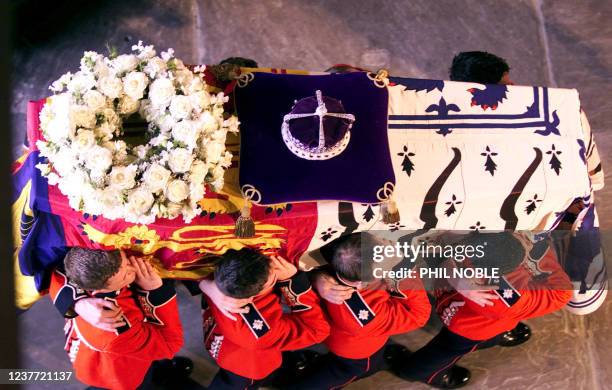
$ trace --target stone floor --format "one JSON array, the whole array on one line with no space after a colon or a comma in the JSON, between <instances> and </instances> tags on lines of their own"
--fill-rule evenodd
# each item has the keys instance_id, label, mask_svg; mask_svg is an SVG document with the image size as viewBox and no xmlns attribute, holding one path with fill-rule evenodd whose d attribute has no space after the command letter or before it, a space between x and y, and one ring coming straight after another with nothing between
<instances>
[{"instance_id":1,"label":"stone floor","mask_svg":"<svg viewBox=\"0 0 612 390\"><path fill-rule=\"evenodd\" d=\"M102 51L108 42L124 51L141 38L159 48L174 47L178 56L188 63L214 63L225 57L237 55L254 58L262 65L319 70L340 62L374 68L387 67L392 74L428 78L446 78L452 54L465 50L487 50L506 58L512 67L512 78L517 83L577 88L593 128L605 168L611 167L612 132L606 128L612 121L612 23L612 1L532 0L420 0L406 1L276 0L254 1L210 0L144 0L96 2L80 1L41 2L22 0L13 2L16 9L12 112L14 141L13 150L17 154L25 131L25 105L27 100L44 97L48 93L46 86L64 72L75 68L83 51L92 49ZM562 312L528 322L534 329L534 339L522 347L510 349L495 348L475 353L462 361L473 373L472 389L612 389L612 340L608 323L612 318L612 303L608 302L591 316L578 317ZM68 361L63 350L62 321L45 298L19 317L22 345L22 368L69 369ZM217 369L201 348L201 327L198 304L181 292L180 303L187 343L181 353L194 359L197 366L192 379L205 386ZM381 373L348 387L352 389L419 389L427 386L402 381L387 373ZM602 228L612 228L612 185L597 194L597 202ZM427 341L432 333L422 330L396 338L414 350ZM84 388L74 381L63 389ZM612 248L612 241L606 239L606 248ZM33 390L45 386L27 386Z\"/></svg>"}]
</instances>

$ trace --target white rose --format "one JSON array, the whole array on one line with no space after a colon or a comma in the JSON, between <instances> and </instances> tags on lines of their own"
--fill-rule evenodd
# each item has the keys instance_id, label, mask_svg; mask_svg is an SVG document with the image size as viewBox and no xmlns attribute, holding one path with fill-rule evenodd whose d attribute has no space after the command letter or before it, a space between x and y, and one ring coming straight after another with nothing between
<instances>
[{"instance_id":1,"label":"white rose","mask_svg":"<svg viewBox=\"0 0 612 390\"><path fill-rule=\"evenodd\" d=\"M91 110L96 111L100 110L106 106L106 98L99 92L95 90L90 90L85 93L84 98L85 103Z\"/></svg>"},{"instance_id":2,"label":"white rose","mask_svg":"<svg viewBox=\"0 0 612 390\"><path fill-rule=\"evenodd\" d=\"M44 130L44 134L46 139L53 142L57 144L68 138L73 136L75 131L74 123L68 118L56 117L48 123L47 127Z\"/></svg>"},{"instance_id":3,"label":"white rose","mask_svg":"<svg viewBox=\"0 0 612 390\"><path fill-rule=\"evenodd\" d=\"M215 180L209 183L213 190L213 191L218 192L219 192L223 189L224 185L224 180L223 175Z\"/></svg>"},{"instance_id":4,"label":"white rose","mask_svg":"<svg viewBox=\"0 0 612 390\"><path fill-rule=\"evenodd\" d=\"M89 213L93 215L99 215L103 213L104 209L103 203L99 202L99 197L98 193L102 190L96 190L91 187L87 187L83 194L83 211Z\"/></svg>"},{"instance_id":5,"label":"white rose","mask_svg":"<svg viewBox=\"0 0 612 390\"><path fill-rule=\"evenodd\" d=\"M132 154L139 158L140 159L145 159L146 156L150 148L148 146L144 145L138 145L132 149Z\"/></svg>"},{"instance_id":6,"label":"white rose","mask_svg":"<svg viewBox=\"0 0 612 390\"><path fill-rule=\"evenodd\" d=\"M101 188L105 186L106 179L107 175L104 171L91 171L89 176L90 180L90 183L96 188Z\"/></svg>"},{"instance_id":7,"label":"white rose","mask_svg":"<svg viewBox=\"0 0 612 390\"><path fill-rule=\"evenodd\" d=\"M120 114L129 115L134 113L138 111L140 102L126 95L121 98L118 105L118 109Z\"/></svg>"},{"instance_id":8,"label":"white rose","mask_svg":"<svg viewBox=\"0 0 612 390\"><path fill-rule=\"evenodd\" d=\"M223 122L223 127L229 128L228 129L228 131L232 132L236 132L238 131L240 122L239 122L237 117L232 115L228 119Z\"/></svg>"},{"instance_id":9,"label":"white rose","mask_svg":"<svg viewBox=\"0 0 612 390\"><path fill-rule=\"evenodd\" d=\"M97 76L98 79L105 77L106 77L110 74L110 70L107 64L102 56L100 56L99 60L96 60L93 71Z\"/></svg>"},{"instance_id":10,"label":"white rose","mask_svg":"<svg viewBox=\"0 0 612 390\"><path fill-rule=\"evenodd\" d=\"M71 105L70 101L70 97L66 92L53 97L50 104L49 109L53 114L46 115L45 119L47 123L42 127L43 133L46 139L57 144L66 139L73 136L75 131L75 125L70 113L71 113L70 109Z\"/></svg>"},{"instance_id":11,"label":"white rose","mask_svg":"<svg viewBox=\"0 0 612 390\"><path fill-rule=\"evenodd\" d=\"M202 77L193 77L186 91L185 92L189 94L193 94L204 90L204 84L201 78Z\"/></svg>"},{"instance_id":12,"label":"white rose","mask_svg":"<svg viewBox=\"0 0 612 390\"><path fill-rule=\"evenodd\" d=\"M160 191L164 189L170 177L171 172L162 166L158 164L153 164L144 172L143 177L144 182L147 186L152 192L156 192Z\"/></svg>"},{"instance_id":13,"label":"white rose","mask_svg":"<svg viewBox=\"0 0 612 390\"><path fill-rule=\"evenodd\" d=\"M88 179L87 175L81 171L75 171L74 173L68 176L64 176L60 181L58 185L59 188L62 193L67 196L74 199L76 201L80 202L82 194L86 186L89 186ZM76 208L72 203L71 206L75 209L79 209L79 205L80 204L76 203Z\"/></svg>"},{"instance_id":14,"label":"white rose","mask_svg":"<svg viewBox=\"0 0 612 390\"><path fill-rule=\"evenodd\" d=\"M124 93L134 100L138 100L142 98L145 89L148 83L148 79L144 72L129 72L123 80L123 85Z\"/></svg>"},{"instance_id":15,"label":"white rose","mask_svg":"<svg viewBox=\"0 0 612 390\"><path fill-rule=\"evenodd\" d=\"M169 157L169 152L166 150L162 150L157 156L157 161L160 165L164 165L167 164Z\"/></svg>"},{"instance_id":16,"label":"white rose","mask_svg":"<svg viewBox=\"0 0 612 390\"><path fill-rule=\"evenodd\" d=\"M200 119L203 125L204 129L205 132L210 133L214 132L215 131L219 128L219 122L209 111L205 111L202 115Z\"/></svg>"},{"instance_id":17,"label":"white rose","mask_svg":"<svg viewBox=\"0 0 612 390\"><path fill-rule=\"evenodd\" d=\"M166 206L166 212L169 218L174 218L178 216L181 212L182 208L182 204L169 202Z\"/></svg>"},{"instance_id":18,"label":"white rose","mask_svg":"<svg viewBox=\"0 0 612 390\"><path fill-rule=\"evenodd\" d=\"M183 180L176 179L169 182L166 191L166 196L170 201L175 203L179 203L186 199L189 195L189 187Z\"/></svg>"},{"instance_id":19,"label":"white rose","mask_svg":"<svg viewBox=\"0 0 612 390\"><path fill-rule=\"evenodd\" d=\"M146 45L148 46L141 47L138 56L139 59L149 59L155 56L156 52L153 45Z\"/></svg>"},{"instance_id":20,"label":"white rose","mask_svg":"<svg viewBox=\"0 0 612 390\"><path fill-rule=\"evenodd\" d=\"M212 116L215 117L218 123L218 126L222 126L223 120L224 109L223 105L215 105L212 109Z\"/></svg>"},{"instance_id":21,"label":"white rose","mask_svg":"<svg viewBox=\"0 0 612 390\"><path fill-rule=\"evenodd\" d=\"M97 84L93 76L89 74L84 74L83 72L79 72L68 82L67 87L68 91L74 94L82 94L91 89Z\"/></svg>"},{"instance_id":22,"label":"white rose","mask_svg":"<svg viewBox=\"0 0 612 390\"><path fill-rule=\"evenodd\" d=\"M48 184L53 186L54 185L58 184L60 180L60 178L56 173L52 172L51 172L46 176L47 178Z\"/></svg>"},{"instance_id":23,"label":"white rose","mask_svg":"<svg viewBox=\"0 0 612 390\"><path fill-rule=\"evenodd\" d=\"M182 95L175 95L171 101L170 108L170 112L173 117L177 119L184 119L191 115L192 107L189 97Z\"/></svg>"},{"instance_id":24,"label":"white rose","mask_svg":"<svg viewBox=\"0 0 612 390\"><path fill-rule=\"evenodd\" d=\"M231 152L227 151L226 150L220 162L221 163L219 164L225 168L229 168L231 165L233 156Z\"/></svg>"},{"instance_id":25,"label":"white rose","mask_svg":"<svg viewBox=\"0 0 612 390\"><path fill-rule=\"evenodd\" d=\"M172 130L172 137L176 140L185 144L192 149L196 147L197 140L199 135L199 130L197 127L195 122L185 120L176 123Z\"/></svg>"},{"instance_id":26,"label":"white rose","mask_svg":"<svg viewBox=\"0 0 612 390\"><path fill-rule=\"evenodd\" d=\"M107 122L114 127L117 127L120 123L120 119L116 112L112 109L110 108L106 108L108 109L104 109L102 113L106 122Z\"/></svg>"},{"instance_id":27,"label":"white rose","mask_svg":"<svg viewBox=\"0 0 612 390\"><path fill-rule=\"evenodd\" d=\"M225 144L227 135L227 131L223 129L219 129L209 134L212 140L222 144Z\"/></svg>"},{"instance_id":28,"label":"white rose","mask_svg":"<svg viewBox=\"0 0 612 390\"><path fill-rule=\"evenodd\" d=\"M109 98L114 99L119 97L121 93L123 88L123 84L119 78L110 76L106 76L98 80L98 89Z\"/></svg>"},{"instance_id":29,"label":"white rose","mask_svg":"<svg viewBox=\"0 0 612 390\"><path fill-rule=\"evenodd\" d=\"M139 63L139 59L134 55L128 54L124 54L118 56L111 61L111 66L117 74L122 74L134 70Z\"/></svg>"},{"instance_id":30,"label":"white rose","mask_svg":"<svg viewBox=\"0 0 612 390\"><path fill-rule=\"evenodd\" d=\"M148 118L147 115L151 110L150 107L150 101L147 99L140 99L139 115L148 122L152 122L153 117Z\"/></svg>"},{"instance_id":31,"label":"white rose","mask_svg":"<svg viewBox=\"0 0 612 390\"><path fill-rule=\"evenodd\" d=\"M70 81L70 80L72 76L71 72L67 72L67 73L63 75L58 79L53 82L49 88L49 89L55 93L57 93L61 92Z\"/></svg>"},{"instance_id":32,"label":"white rose","mask_svg":"<svg viewBox=\"0 0 612 390\"><path fill-rule=\"evenodd\" d=\"M177 71L174 72L175 77L182 90L186 93L189 89L189 85L190 85L194 77L192 72L186 68L178 69L179 68L178 64L180 60L175 60L175 64L177 64ZM180 65L184 67L184 66L181 61Z\"/></svg>"},{"instance_id":33,"label":"white rose","mask_svg":"<svg viewBox=\"0 0 612 390\"><path fill-rule=\"evenodd\" d=\"M47 157L54 156L55 152L49 146L47 141L41 140L37 140L36 143L36 147L37 147L39 151L39 155L42 157Z\"/></svg>"},{"instance_id":34,"label":"white rose","mask_svg":"<svg viewBox=\"0 0 612 390\"><path fill-rule=\"evenodd\" d=\"M113 167L110 173L110 186L114 188L119 190L123 190L132 188L135 184L136 166L132 165L126 167L124 166L117 166Z\"/></svg>"},{"instance_id":35,"label":"white rose","mask_svg":"<svg viewBox=\"0 0 612 390\"><path fill-rule=\"evenodd\" d=\"M95 112L87 106L81 105L77 105L72 107L70 112L71 118L75 126L89 129L93 129L96 123L96 119Z\"/></svg>"},{"instance_id":36,"label":"white rose","mask_svg":"<svg viewBox=\"0 0 612 390\"><path fill-rule=\"evenodd\" d=\"M86 72L91 72L95 69L95 64L99 61L103 61L103 56L98 53L94 51L86 51L80 61L80 67L81 71Z\"/></svg>"},{"instance_id":37,"label":"white rose","mask_svg":"<svg viewBox=\"0 0 612 390\"><path fill-rule=\"evenodd\" d=\"M175 57L174 60L174 64L177 70L181 70L186 69L186 68L183 62L179 59ZM189 72L191 73L190 70Z\"/></svg>"},{"instance_id":38,"label":"white rose","mask_svg":"<svg viewBox=\"0 0 612 390\"><path fill-rule=\"evenodd\" d=\"M219 178L223 178L224 174L225 171L221 165L218 165L214 167L211 172L213 181L218 179Z\"/></svg>"},{"instance_id":39,"label":"white rose","mask_svg":"<svg viewBox=\"0 0 612 390\"><path fill-rule=\"evenodd\" d=\"M96 144L94 132L90 130L86 130L80 129L78 132L72 143L73 147L75 147L77 151L82 152L86 152Z\"/></svg>"},{"instance_id":40,"label":"white rose","mask_svg":"<svg viewBox=\"0 0 612 390\"><path fill-rule=\"evenodd\" d=\"M86 164L87 168L93 171L104 172L111 166L112 162L112 155L111 151L103 147L98 146L94 146L88 154Z\"/></svg>"},{"instance_id":41,"label":"white rose","mask_svg":"<svg viewBox=\"0 0 612 390\"><path fill-rule=\"evenodd\" d=\"M121 190L112 187L108 187L103 190L97 191L95 195L99 203L102 207L104 212L104 217L110 219L121 218L123 213L122 200L122 195Z\"/></svg>"},{"instance_id":42,"label":"white rose","mask_svg":"<svg viewBox=\"0 0 612 390\"><path fill-rule=\"evenodd\" d=\"M128 194L127 212L135 216L139 216L146 213L151 207L154 201L154 198L151 192L141 187L140 187Z\"/></svg>"},{"instance_id":43,"label":"white rose","mask_svg":"<svg viewBox=\"0 0 612 390\"><path fill-rule=\"evenodd\" d=\"M196 206L197 207L192 207L189 205L184 205L182 209L182 213L183 219L187 224L191 222L200 212L201 210Z\"/></svg>"},{"instance_id":44,"label":"white rose","mask_svg":"<svg viewBox=\"0 0 612 390\"><path fill-rule=\"evenodd\" d=\"M189 150L182 148L175 148L170 152L168 162L170 168L173 172L178 173L182 173L186 172L190 169L193 159L193 155Z\"/></svg>"},{"instance_id":45,"label":"white rose","mask_svg":"<svg viewBox=\"0 0 612 390\"><path fill-rule=\"evenodd\" d=\"M41 129L46 129L49 123L54 119L55 115L51 104L45 104L39 114L39 121Z\"/></svg>"},{"instance_id":46,"label":"white rose","mask_svg":"<svg viewBox=\"0 0 612 390\"><path fill-rule=\"evenodd\" d=\"M151 85L149 92L149 98L151 102L154 106L160 107L161 106L165 107L171 102L172 98L175 94L175 88L172 81L165 78L155 80Z\"/></svg>"},{"instance_id":47,"label":"white rose","mask_svg":"<svg viewBox=\"0 0 612 390\"><path fill-rule=\"evenodd\" d=\"M154 57L149 60L144 68L144 72L150 76L148 77L154 78L167 70L167 66L165 61L158 57Z\"/></svg>"},{"instance_id":48,"label":"white rose","mask_svg":"<svg viewBox=\"0 0 612 390\"><path fill-rule=\"evenodd\" d=\"M219 142L211 140L206 141L208 142L203 142L203 146L205 155L207 161L213 163L217 163L221 159L222 155L225 150L225 145Z\"/></svg>"},{"instance_id":49,"label":"white rose","mask_svg":"<svg viewBox=\"0 0 612 390\"><path fill-rule=\"evenodd\" d=\"M194 161L191 167L189 175L189 180L194 183L203 183L206 176L208 172L208 168L206 164L199 160Z\"/></svg>"},{"instance_id":50,"label":"white rose","mask_svg":"<svg viewBox=\"0 0 612 390\"><path fill-rule=\"evenodd\" d=\"M113 157L114 161L115 162L119 163L124 162L127 156L127 145L123 140L119 140L111 143L112 146L111 151L113 153Z\"/></svg>"},{"instance_id":51,"label":"white rose","mask_svg":"<svg viewBox=\"0 0 612 390\"><path fill-rule=\"evenodd\" d=\"M95 128L95 135L103 140L107 141L111 139L112 139L115 129L112 125L107 122L104 122L99 126Z\"/></svg>"},{"instance_id":52,"label":"white rose","mask_svg":"<svg viewBox=\"0 0 612 390\"><path fill-rule=\"evenodd\" d=\"M161 57L164 61L168 61L172 59L174 56L174 49L170 48L167 51L163 52L161 52Z\"/></svg>"},{"instance_id":53,"label":"white rose","mask_svg":"<svg viewBox=\"0 0 612 390\"><path fill-rule=\"evenodd\" d=\"M194 107L199 108L200 111L206 109L210 103L210 95L205 91L199 91L189 95L189 96Z\"/></svg>"},{"instance_id":54,"label":"white rose","mask_svg":"<svg viewBox=\"0 0 612 390\"><path fill-rule=\"evenodd\" d=\"M191 183L189 186L189 196L192 203L195 204L203 198L205 193L205 187L203 183Z\"/></svg>"},{"instance_id":55,"label":"white rose","mask_svg":"<svg viewBox=\"0 0 612 390\"><path fill-rule=\"evenodd\" d=\"M73 149L66 147L59 149L53 161L53 165L54 169L58 172L60 176L65 177L70 175L74 169L76 162L76 157L75 152Z\"/></svg>"},{"instance_id":56,"label":"white rose","mask_svg":"<svg viewBox=\"0 0 612 390\"><path fill-rule=\"evenodd\" d=\"M175 126L176 122L172 116L170 115L163 115L165 116L161 117L157 123L159 127L162 132L169 132Z\"/></svg>"},{"instance_id":57,"label":"white rose","mask_svg":"<svg viewBox=\"0 0 612 390\"><path fill-rule=\"evenodd\" d=\"M153 146L165 146L168 140L168 138L164 133L160 133L159 135L151 139L150 138L149 144Z\"/></svg>"}]
</instances>

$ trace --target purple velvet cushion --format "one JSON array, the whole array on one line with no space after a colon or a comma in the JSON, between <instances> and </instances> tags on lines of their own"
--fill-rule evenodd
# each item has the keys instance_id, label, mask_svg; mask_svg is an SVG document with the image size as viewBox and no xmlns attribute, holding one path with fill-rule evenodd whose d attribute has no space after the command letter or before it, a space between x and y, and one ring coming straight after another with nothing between
<instances>
[{"instance_id":1,"label":"purple velvet cushion","mask_svg":"<svg viewBox=\"0 0 612 390\"><path fill-rule=\"evenodd\" d=\"M388 142L387 129L388 94L386 89L377 87L364 73L355 73L317 76L262 73L254 73L254 78L245 86L235 88L235 101L240 123L240 186L253 186L261 196L260 204L321 200L340 200L364 203L380 203L376 193L388 182L395 183ZM283 138L283 127L286 133Z\"/></svg>"}]
</instances>

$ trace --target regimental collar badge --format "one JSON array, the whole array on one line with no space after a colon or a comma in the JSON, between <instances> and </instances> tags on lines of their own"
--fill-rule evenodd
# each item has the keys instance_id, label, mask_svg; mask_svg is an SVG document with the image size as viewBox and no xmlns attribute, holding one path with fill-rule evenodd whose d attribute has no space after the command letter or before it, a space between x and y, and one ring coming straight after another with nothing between
<instances>
[{"instance_id":1,"label":"regimental collar badge","mask_svg":"<svg viewBox=\"0 0 612 390\"><path fill-rule=\"evenodd\" d=\"M349 143L351 134L350 130L355 122L355 116L346 112L341 101L327 96L323 96L321 90L316 90L316 97L309 97L301 99L295 103L290 113L284 116L281 130L284 142L291 152L300 158L310 160L326 160L337 156L345 150Z\"/></svg>"}]
</instances>

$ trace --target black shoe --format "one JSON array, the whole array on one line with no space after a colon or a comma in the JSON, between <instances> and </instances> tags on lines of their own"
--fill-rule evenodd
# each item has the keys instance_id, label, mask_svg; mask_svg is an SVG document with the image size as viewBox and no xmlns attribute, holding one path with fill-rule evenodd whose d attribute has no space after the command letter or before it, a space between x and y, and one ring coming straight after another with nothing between
<instances>
[{"instance_id":1,"label":"black shoe","mask_svg":"<svg viewBox=\"0 0 612 390\"><path fill-rule=\"evenodd\" d=\"M273 374L265 383L265 387L280 388L290 388L291 384L295 383L314 371L316 365L321 361L321 356L318 352L311 350L301 350L297 351L293 351L283 352L282 356L283 360L281 367L276 371Z\"/></svg>"},{"instance_id":2,"label":"black shoe","mask_svg":"<svg viewBox=\"0 0 612 390\"><path fill-rule=\"evenodd\" d=\"M502 334L498 345L505 347L511 347L519 345L525 342L530 339L531 334L531 330L529 326L521 322L519 322L515 328Z\"/></svg>"},{"instance_id":3,"label":"black shoe","mask_svg":"<svg viewBox=\"0 0 612 390\"><path fill-rule=\"evenodd\" d=\"M406 347L400 344L394 343L388 343L384 348L383 354L387 369L392 369L397 366L408 357L411 353Z\"/></svg>"},{"instance_id":4,"label":"black shoe","mask_svg":"<svg viewBox=\"0 0 612 390\"><path fill-rule=\"evenodd\" d=\"M153 383L160 385L164 385L181 382L188 378L193 371L194 365L191 359L181 356L177 356L172 359L166 359L153 362Z\"/></svg>"},{"instance_id":5,"label":"black shoe","mask_svg":"<svg viewBox=\"0 0 612 390\"><path fill-rule=\"evenodd\" d=\"M468 383L471 377L471 374L469 370L465 368L460 366L454 365L445 372L436 376L429 384L431 386L442 389L453 389L462 387Z\"/></svg>"}]
</instances>

